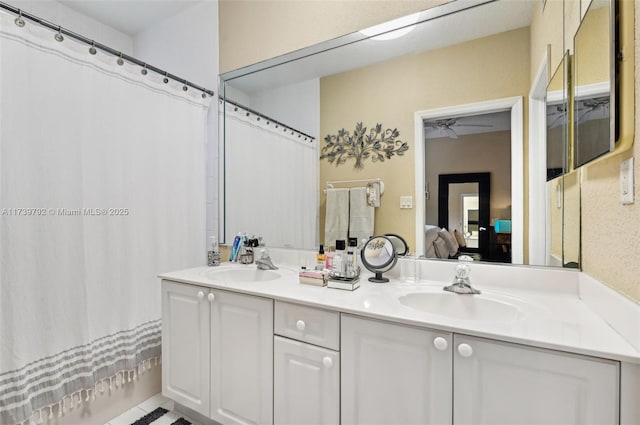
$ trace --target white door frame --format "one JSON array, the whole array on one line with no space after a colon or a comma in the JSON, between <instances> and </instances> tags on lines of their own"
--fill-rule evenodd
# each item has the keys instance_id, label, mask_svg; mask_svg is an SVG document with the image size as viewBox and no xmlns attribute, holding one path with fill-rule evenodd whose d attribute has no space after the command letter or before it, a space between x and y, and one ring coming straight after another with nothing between
<instances>
[{"instance_id":1,"label":"white door frame","mask_svg":"<svg viewBox=\"0 0 640 425\"><path fill-rule=\"evenodd\" d=\"M549 197L546 181L546 162L547 158L546 143L547 88L550 76L548 58L550 54L546 51L540 63L529 94L529 227L529 265L547 265L550 252L549 222L548 211Z\"/></svg>"},{"instance_id":2,"label":"white door frame","mask_svg":"<svg viewBox=\"0 0 640 425\"><path fill-rule=\"evenodd\" d=\"M523 148L524 143L523 100L521 96L513 97L416 112L414 120L415 130L415 188L416 210L415 220L416 230L416 255L423 256L425 251L424 242L425 210L425 149L424 120L483 114L511 110L511 191L512 209L511 213L512 227L512 264L523 264L524 254L524 187Z\"/></svg>"}]
</instances>

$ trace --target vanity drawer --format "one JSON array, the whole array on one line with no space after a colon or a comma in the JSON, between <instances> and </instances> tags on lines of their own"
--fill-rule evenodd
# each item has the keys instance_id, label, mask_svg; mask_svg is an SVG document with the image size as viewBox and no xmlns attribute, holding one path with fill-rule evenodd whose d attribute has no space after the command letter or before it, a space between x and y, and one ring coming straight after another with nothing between
<instances>
[{"instance_id":1,"label":"vanity drawer","mask_svg":"<svg viewBox=\"0 0 640 425\"><path fill-rule=\"evenodd\" d=\"M274 328L274 333L286 337L335 350L339 350L339 340L340 318L339 313L280 301L275 301Z\"/></svg>"}]
</instances>

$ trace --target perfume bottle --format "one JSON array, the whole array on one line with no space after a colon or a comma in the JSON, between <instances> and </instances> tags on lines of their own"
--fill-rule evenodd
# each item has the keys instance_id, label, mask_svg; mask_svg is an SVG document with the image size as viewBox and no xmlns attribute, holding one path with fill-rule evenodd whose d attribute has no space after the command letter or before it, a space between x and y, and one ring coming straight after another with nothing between
<instances>
[{"instance_id":1,"label":"perfume bottle","mask_svg":"<svg viewBox=\"0 0 640 425\"><path fill-rule=\"evenodd\" d=\"M325 267L326 262L326 258L327 258L324 251L324 246L320 243L318 254L316 255L316 259L317 261L315 269L318 270L323 270Z\"/></svg>"}]
</instances>

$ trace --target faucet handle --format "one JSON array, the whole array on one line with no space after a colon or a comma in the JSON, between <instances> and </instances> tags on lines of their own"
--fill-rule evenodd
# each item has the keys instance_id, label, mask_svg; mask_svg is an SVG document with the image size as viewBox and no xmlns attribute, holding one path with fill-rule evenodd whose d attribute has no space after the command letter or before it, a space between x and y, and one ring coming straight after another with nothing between
<instances>
[{"instance_id":1,"label":"faucet handle","mask_svg":"<svg viewBox=\"0 0 640 425\"><path fill-rule=\"evenodd\" d=\"M455 274L456 280L464 280L469 279L470 273L470 268L467 264L461 263L456 266L455 270Z\"/></svg>"}]
</instances>

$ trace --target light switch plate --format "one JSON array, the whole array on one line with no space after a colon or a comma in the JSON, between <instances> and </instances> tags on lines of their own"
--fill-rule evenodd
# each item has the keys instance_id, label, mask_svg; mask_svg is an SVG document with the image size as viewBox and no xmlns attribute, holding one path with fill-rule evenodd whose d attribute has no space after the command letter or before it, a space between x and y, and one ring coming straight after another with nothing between
<instances>
[{"instance_id":1,"label":"light switch plate","mask_svg":"<svg viewBox=\"0 0 640 425\"><path fill-rule=\"evenodd\" d=\"M632 204L634 203L634 172L633 157L623 161L620 165L620 201L623 205Z\"/></svg>"},{"instance_id":2,"label":"light switch plate","mask_svg":"<svg viewBox=\"0 0 640 425\"><path fill-rule=\"evenodd\" d=\"M400 199L400 208L403 209L410 209L413 207L412 202L412 196L401 196Z\"/></svg>"}]
</instances>

